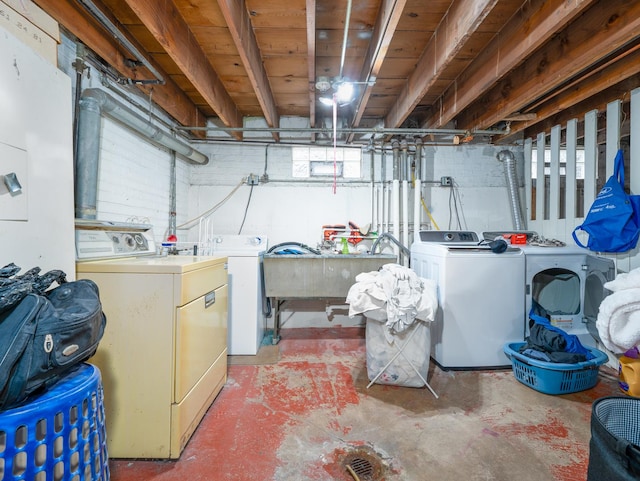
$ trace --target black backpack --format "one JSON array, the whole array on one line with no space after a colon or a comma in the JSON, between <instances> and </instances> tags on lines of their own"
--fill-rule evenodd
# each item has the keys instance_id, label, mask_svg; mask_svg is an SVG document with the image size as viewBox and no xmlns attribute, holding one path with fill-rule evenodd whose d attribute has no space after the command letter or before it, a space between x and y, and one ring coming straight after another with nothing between
<instances>
[{"instance_id":1,"label":"black backpack","mask_svg":"<svg viewBox=\"0 0 640 481\"><path fill-rule=\"evenodd\" d=\"M106 321L101 304L97 285L92 280L79 280L71 282L62 282L58 287L43 293L32 292L25 295L9 309L0 310L0 411L15 407L28 400L30 396L40 394L93 355L104 332Z\"/></svg>"}]
</instances>

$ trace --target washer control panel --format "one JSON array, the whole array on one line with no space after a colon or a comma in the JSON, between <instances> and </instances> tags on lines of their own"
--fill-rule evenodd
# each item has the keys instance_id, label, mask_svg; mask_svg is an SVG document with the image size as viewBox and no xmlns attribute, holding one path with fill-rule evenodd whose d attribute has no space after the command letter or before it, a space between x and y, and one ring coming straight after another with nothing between
<instances>
[{"instance_id":1,"label":"washer control panel","mask_svg":"<svg viewBox=\"0 0 640 481\"><path fill-rule=\"evenodd\" d=\"M75 236L77 260L102 259L117 257L151 255L156 254L156 247L150 226L145 229L135 228L128 229L122 225L100 228L96 226L76 226Z\"/></svg>"},{"instance_id":2,"label":"washer control panel","mask_svg":"<svg viewBox=\"0 0 640 481\"><path fill-rule=\"evenodd\" d=\"M479 243L479 238L476 232L472 231L420 231L420 242L447 243Z\"/></svg>"}]
</instances>

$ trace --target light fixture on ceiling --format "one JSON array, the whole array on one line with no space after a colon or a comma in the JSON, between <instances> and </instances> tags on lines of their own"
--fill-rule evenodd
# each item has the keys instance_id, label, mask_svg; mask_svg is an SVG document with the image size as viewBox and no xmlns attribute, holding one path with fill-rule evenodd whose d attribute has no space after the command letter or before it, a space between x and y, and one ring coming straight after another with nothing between
<instances>
[{"instance_id":1,"label":"light fixture on ceiling","mask_svg":"<svg viewBox=\"0 0 640 481\"><path fill-rule=\"evenodd\" d=\"M333 105L334 101L341 106L347 105L355 99L355 86L354 82L346 81L343 78L337 77L331 82L327 77L318 77L315 85L317 90L323 93L325 93L332 89L333 93L331 96L321 96L317 99L324 105L329 106Z\"/></svg>"},{"instance_id":2,"label":"light fixture on ceiling","mask_svg":"<svg viewBox=\"0 0 640 481\"><path fill-rule=\"evenodd\" d=\"M324 93L330 89L332 85L330 80L329 77L325 76L319 76L316 80L315 87L317 90Z\"/></svg>"}]
</instances>

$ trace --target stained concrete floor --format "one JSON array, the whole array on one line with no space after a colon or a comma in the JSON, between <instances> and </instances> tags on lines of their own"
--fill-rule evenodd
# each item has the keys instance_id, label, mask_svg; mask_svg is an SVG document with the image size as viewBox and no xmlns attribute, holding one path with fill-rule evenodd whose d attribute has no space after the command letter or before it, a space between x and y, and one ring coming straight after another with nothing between
<instances>
[{"instance_id":1,"label":"stained concrete floor","mask_svg":"<svg viewBox=\"0 0 640 481\"><path fill-rule=\"evenodd\" d=\"M428 381L439 396L438 400L425 388L412 388L374 384L368 389L364 331L360 328L312 329L283 329L278 363L258 365L229 365L228 381L177 461L110 460L111 481L155 480L162 481L291 481L354 481L347 464L361 480L392 481L463 480L532 481L585 481L588 467L591 403L600 396L619 395L613 369L602 368L597 385L592 389L573 394L554 396L540 393L518 382L511 371L443 371L432 365Z\"/></svg>"}]
</instances>

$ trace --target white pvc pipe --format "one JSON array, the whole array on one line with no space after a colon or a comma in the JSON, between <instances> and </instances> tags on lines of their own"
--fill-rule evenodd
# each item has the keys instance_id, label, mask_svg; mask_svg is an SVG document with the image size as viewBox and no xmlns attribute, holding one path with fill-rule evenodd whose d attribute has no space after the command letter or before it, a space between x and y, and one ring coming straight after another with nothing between
<instances>
[{"instance_id":1,"label":"white pvc pipe","mask_svg":"<svg viewBox=\"0 0 640 481\"><path fill-rule=\"evenodd\" d=\"M409 184L407 180L403 180L402 185L402 230L402 238L400 242L405 246L409 245L408 244L409 238L409 213L408 209L409 189ZM405 255L403 259L403 266L408 267L409 260Z\"/></svg>"},{"instance_id":2,"label":"white pvc pipe","mask_svg":"<svg viewBox=\"0 0 640 481\"><path fill-rule=\"evenodd\" d=\"M400 187L398 179L393 179L392 184L392 191L393 229L393 234L396 239L399 239L400 235ZM394 245L393 249L395 254L398 255L399 251L398 247Z\"/></svg>"},{"instance_id":3,"label":"white pvc pipe","mask_svg":"<svg viewBox=\"0 0 640 481\"><path fill-rule=\"evenodd\" d=\"M419 233L421 226L421 186L421 180L417 177L414 182L414 211L413 230L414 228L413 236L414 242L419 242ZM409 244L406 246L410 248Z\"/></svg>"}]
</instances>

